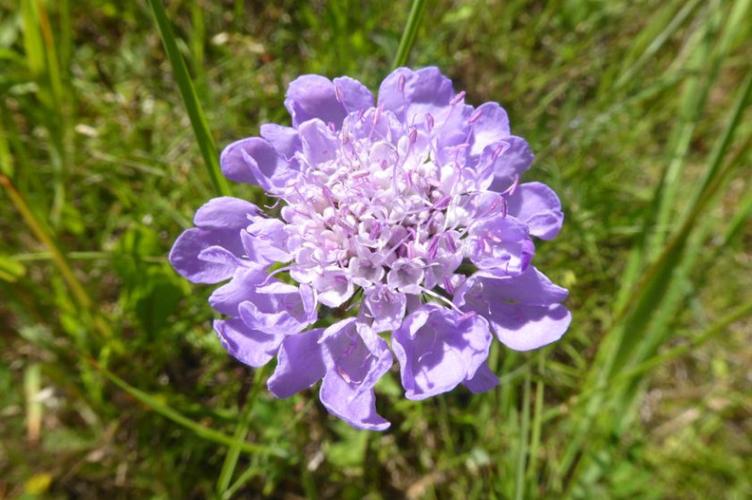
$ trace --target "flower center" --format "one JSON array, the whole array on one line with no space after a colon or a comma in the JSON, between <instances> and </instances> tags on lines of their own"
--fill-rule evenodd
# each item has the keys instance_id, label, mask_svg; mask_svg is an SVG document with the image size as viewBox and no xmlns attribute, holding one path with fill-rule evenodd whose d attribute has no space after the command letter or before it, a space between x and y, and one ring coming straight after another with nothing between
<instances>
[{"instance_id":1,"label":"flower center","mask_svg":"<svg viewBox=\"0 0 752 500\"><path fill-rule=\"evenodd\" d=\"M401 293L420 294L439 286L443 288L463 261L463 243L473 208L472 200L478 192L475 184L464 176L459 162L449 155L440 162L431 138L433 118L428 114L422 124L401 129L390 122L390 115L374 107L365 112L348 116L338 133L320 123L307 130L304 143L315 144L322 153L314 155L305 148L294 157L301 165L302 181L286 190L282 198L287 204L282 213L294 257L290 273L292 278L302 283L310 283L319 291L337 291L340 299L353 293L353 286L368 287L379 283ZM491 205L489 211L500 209Z\"/></svg>"}]
</instances>

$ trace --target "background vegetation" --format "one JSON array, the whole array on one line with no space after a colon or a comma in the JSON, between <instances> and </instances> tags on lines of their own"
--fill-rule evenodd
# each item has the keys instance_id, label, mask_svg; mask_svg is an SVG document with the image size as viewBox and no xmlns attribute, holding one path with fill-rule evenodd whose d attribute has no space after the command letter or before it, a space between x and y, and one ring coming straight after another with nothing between
<instances>
[{"instance_id":1,"label":"background vegetation","mask_svg":"<svg viewBox=\"0 0 752 500\"><path fill-rule=\"evenodd\" d=\"M250 496L345 498L752 498L752 180L751 158L752 14L749 0L680 0L428 1L409 61L412 66L438 64L473 103L498 100L509 110L514 132L530 140L538 159L526 179L547 181L560 194L568 217L561 238L541 245L537 264L556 281L571 288L572 328L563 341L536 353L516 354L496 347L490 361L503 380L497 391L473 397L461 390L420 403L403 400L394 373L378 387L380 412L394 423L387 433L358 432L326 414L312 391L279 402L264 392L259 375L226 356L210 328L209 288L189 285L170 269L165 254L194 211L218 189L204 163L215 161L214 146L257 133L260 123L288 121L282 102L286 84L300 73L349 74L375 88L392 66L410 4L383 0L167 1L160 31L152 10L159 2L100 0L0 0L0 497L183 498ZM262 201L249 187L232 185L232 194Z\"/></svg>"}]
</instances>

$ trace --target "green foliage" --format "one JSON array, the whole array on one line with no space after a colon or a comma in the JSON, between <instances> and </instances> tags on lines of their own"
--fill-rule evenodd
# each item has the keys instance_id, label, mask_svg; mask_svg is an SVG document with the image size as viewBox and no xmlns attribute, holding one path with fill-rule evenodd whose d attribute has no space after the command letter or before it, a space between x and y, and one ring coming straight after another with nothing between
<instances>
[{"instance_id":1,"label":"green foliage","mask_svg":"<svg viewBox=\"0 0 752 500\"><path fill-rule=\"evenodd\" d=\"M752 388L748 377L752 342L752 175L752 63L752 1L452 1L402 2L341 0L310 2L60 0L0 0L0 326L0 497L280 497L287 493L313 498L747 498L752 496ZM394 61L416 65L439 64L473 103L497 100L509 111L514 133L528 138L538 157L527 179L548 182L561 196L568 218L559 240L540 245L536 261L554 280L570 288L574 323L564 341L535 353L513 353L495 345L489 363L503 383L493 392L473 396L461 390L421 403L403 399L396 372L378 383L379 411L394 424L386 434L358 432L326 414L312 390L281 402L264 391L265 372L254 373L227 357L212 332L207 288L188 284L167 265L166 252L201 202L229 189L217 168L217 147L257 132L260 123L288 120L282 104L286 84L301 73L350 74L375 89ZM232 194L267 204L258 189L233 184Z\"/></svg>"}]
</instances>

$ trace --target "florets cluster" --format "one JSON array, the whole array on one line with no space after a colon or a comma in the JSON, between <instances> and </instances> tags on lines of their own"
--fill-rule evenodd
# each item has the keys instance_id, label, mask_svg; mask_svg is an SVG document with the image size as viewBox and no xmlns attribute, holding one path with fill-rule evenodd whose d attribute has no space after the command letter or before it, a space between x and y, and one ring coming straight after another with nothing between
<instances>
[{"instance_id":1,"label":"florets cluster","mask_svg":"<svg viewBox=\"0 0 752 500\"><path fill-rule=\"evenodd\" d=\"M228 282L213 293L209 303L227 318L215 321L215 329L227 350L239 360L256 368L277 357L277 368L267 384L273 394L285 398L322 380L320 398L328 410L356 427L381 430L390 424L376 413L373 387L397 357L407 399L423 399L464 385L474 392L489 390L499 382L486 364L493 333L512 350L530 350L559 339L569 326L570 314L562 304L568 294L531 265L535 250L532 238L553 239L564 221L558 197L541 183L519 183L534 158L525 140L511 135L506 111L493 101L475 108L465 103L463 92L455 94L451 82L434 67L415 71L400 67L382 82L376 104L370 91L354 79L305 75L290 83L285 104L292 117L292 127L262 124L261 135L230 144L221 155L222 172L231 180L258 185L278 201L280 218L271 218L250 202L230 197L214 198L196 212L194 226L178 238L169 257L175 269L191 281L206 283Z\"/></svg>"}]
</instances>

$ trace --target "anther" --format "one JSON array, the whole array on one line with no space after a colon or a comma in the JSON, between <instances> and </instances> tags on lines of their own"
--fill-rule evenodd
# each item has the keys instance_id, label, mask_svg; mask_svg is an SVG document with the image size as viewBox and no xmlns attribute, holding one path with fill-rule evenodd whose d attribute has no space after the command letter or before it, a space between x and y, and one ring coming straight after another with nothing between
<instances>
[{"instance_id":1,"label":"anther","mask_svg":"<svg viewBox=\"0 0 752 500\"><path fill-rule=\"evenodd\" d=\"M465 91L461 91L452 98L449 103L452 107L453 106L457 104L463 100L466 94L466 92Z\"/></svg>"}]
</instances>

